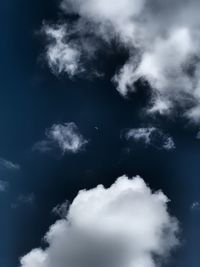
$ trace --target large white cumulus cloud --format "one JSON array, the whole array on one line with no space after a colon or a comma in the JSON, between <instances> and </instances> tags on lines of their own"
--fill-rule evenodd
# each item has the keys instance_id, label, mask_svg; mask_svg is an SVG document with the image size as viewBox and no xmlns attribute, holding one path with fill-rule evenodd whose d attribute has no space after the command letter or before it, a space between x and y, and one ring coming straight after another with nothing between
<instances>
[{"instance_id":1,"label":"large white cumulus cloud","mask_svg":"<svg viewBox=\"0 0 200 267\"><path fill-rule=\"evenodd\" d=\"M39 248L33 250L25 256L21 258L21 267L115 267L153 267L158 266L168 257L170 252L178 243L177 235L178 229L178 224L176 219L169 214L167 207L168 199L161 191L153 192L145 183L143 179L138 176L131 179L123 175L109 188L100 185L93 189L80 191L72 203L69 207L68 213L65 218L58 221L51 226L45 238L48 244L46 249Z\"/></svg>"},{"instance_id":2,"label":"large white cumulus cloud","mask_svg":"<svg viewBox=\"0 0 200 267\"><path fill-rule=\"evenodd\" d=\"M199 16L200 4L199 0L117 0L63 0L61 4L62 10L68 14L79 14L79 19L70 26L64 38L53 36L48 26L47 28L46 35L53 37L54 41L49 43L47 53L49 64L60 71L66 71L70 76L74 75L82 70L83 61L87 58L90 60L94 57L95 43L90 40L98 36L108 43L114 39L129 52L129 58L125 64L113 78L117 89L124 97L131 91L135 91L134 83L139 79L144 79L149 83L152 89L151 94L151 98L148 110L151 112L158 112L162 114L169 113L178 107L184 109L184 115L195 121L200 121L200 80L199 78L200 66L199 52L200 48L200 18ZM76 40L68 38L76 33ZM92 55L88 55L90 50Z\"/></svg>"}]
</instances>

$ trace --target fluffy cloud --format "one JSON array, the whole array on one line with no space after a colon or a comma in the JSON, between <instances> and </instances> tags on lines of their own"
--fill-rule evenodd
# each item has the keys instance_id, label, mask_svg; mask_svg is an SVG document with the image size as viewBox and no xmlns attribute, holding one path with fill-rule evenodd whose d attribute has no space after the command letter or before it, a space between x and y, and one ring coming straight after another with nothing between
<instances>
[{"instance_id":1,"label":"fluffy cloud","mask_svg":"<svg viewBox=\"0 0 200 267\"><path fill-rule=\"evenodd\" d=\"M21 267L63 267L67 266L72 267L130 267L152 267L159 266L169 255L171 250L175 248L179 242L177 238L178 228L178 223L176 219L169 214L167 207L168 199L161 191L153 192L145 183L143 179L138 176L131 179L125 176L121 176L110 188L106 189L102 184L93 189L80 191L70 206L66 217L58 221L51 226L45 237L48 246L44 249L40 248L34 249L20 259Z\"/></svg>"},{"instance_id":2,"label":"fluffy cloud","mask_svg":"<svg viewBox=\"0 0 200 267\"><path fill-rule=\"evenodd\" d=\"M125 138L128 140L133 140L137 142L142 142L146 145L148 146L150 145L155 147L160 148L167 150L171 150L175 149L175 144L172 138L166 134L165 134L160 130L158 128L152 127L147 127L145 128L137 128L129 129L129 130L125 132Z\"/></svg>"},{"instance_id":3,"label":"fluffy cloud","mask_svg":"<svg viewBox=\"0 0 200 267\"><path fill-rule=\"evenodd\" d=\"M0 158L0 167L3 168L10 170L20 170L20 165L7 160L2 158Z\"/></svg>"},{"instance_id":4,"label":"fluffy cloud","mask_svg":"<svg viewBox=\"0 0 200 267\"><path fill-rule=\"evenodd\" d=\"M171 0L167 1L157 0L120 0L116 1L112 0L62 0L60 7L65 14L70 15L78 15L77 18L67 22L66 24L54 26L45 26L44 30L49 38L49 42L47 46L47 57L50 67L58 72L67 72L70 77L78 73L89 64L87 62L92 60L96 54L95 52L100 48L95 38L99 38L108 43L112 43L114 39L119 45L127 49L129 56L128 60L114 76L112 79L116 85L117 90L124 96L137 89L133 86L137 80L142 79L148 82L151 88L151 96L148 111L152 113L157 112L163 114L168 114L177 108L183 109L183 115L196 122L200 121L200 81L199 77L200 69L200 61L199 57L200 43L200 20L198 12L200 8L200 4L198 0Z\"/></svg>"},{"instance_id":5,"label":"fluffy cloud","mask_svg":"<svg viewBox=\"0 0 200 267\"><path fill-rule=\"evenodd\" d=\"M46 131L46 135L47 139L41 141L35 144L33 148L34 150L38 150L42 152L47 152L51 150L56 146L61 150L63 154L67 152L76 153L83 149L88 142L80 133L78 128L75 123L71 122L70 123L58 124L54 124L51 128Z\"/></svg>"}]
</instances>

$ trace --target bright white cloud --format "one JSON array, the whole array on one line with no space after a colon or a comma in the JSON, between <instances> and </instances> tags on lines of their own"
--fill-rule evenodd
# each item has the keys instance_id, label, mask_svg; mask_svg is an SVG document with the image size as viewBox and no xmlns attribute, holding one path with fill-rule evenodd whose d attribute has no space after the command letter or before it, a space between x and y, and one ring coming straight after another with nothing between
<instances>
[{"instance_id":1,"label":"bright white cloud","mask_svg":"<svg viewBox=\"0 0 200 267\"><path fill-rule=\"evenodd\" d=\"M2 167L9 170L20 170L20 165L7 160L2 158L0 158L0 167Z\"/></svg>"},{"instance_id":2,"label":"bright white cloud","mask_svg":"<svg viewBox=\"0 0 200 267\"><path fill-rule=\"evenodd\" d=\"M142 142L146 145L148 146L150 145L156 147L160 149L161 148L167 150L171 150L175 149L175 144L172 137L171 137L164 133L159 129L154 127L148 127L144 128L136 128L130 129L125 132L125 138L128 140L133 140L137 142Z\"/></svg>"},{"instance_id":3,"label":"bright white cloud","mask_svg":"<svg viewBox=\"0 0 200 267\"><path fill-rule=\"evenodd\" d=\"M160 266L160 263L168 257L170 253L179 243L177 236L178 230L178 223L176 219L169 214L167 206L168 198L161 191L153 192L145 183L143 179L138 176L131 179L125 176L121 176L110 188L106 189L102 184L93 189L80 191L70 206L66 217L58 221L51 226L45 237L45 239L48 245L46 249L38 248L31 251L20 259L21 267L107 267L153 267Z\"/></svg>"},{"instance_id":4,"label":"bright white cloud","mask_svg":"<svg viewBox=\"0 0 200 267\"><path fill-rule=\"evenodd\" d=\"M77 126L74 122L68 122L70 123L59 124L55 124L49 129L46 132L47 139L36 143L33 148L34 150L38 150L42 152L47 152L51 151L54 147L54 146L58 146L62 153L70 152L72 153L76 153L83 149L88 142L82 135L79 131L78 127Z\"/></svg>"},{"instance_id":5,"label":"bright white cloud","mask_svg":"<svg viewBox=\"0 0 200 267\"><path fill-rule=\"evenodd\" d=\"M183 108L183 115L196 122L200 121L200 61L199 57L200 49L200 19L199 14L200 4L199 0L170 0L166 1L158 0L111 0L62 0L61 4L61 8L64 13L79 15L77 19L72 22L68 21L69 25L65 24L51 27L46 26L45 30L47 35L51 39L47 46L47 57L51 68L60 72L65 71L71 76L78 74L83 67L88 65L84 63L93 59L95 53L100 47L95 38L100 38L109 44L114 40L121 46L128 50L129 56L128 60L114 76L113 81L115 82L117 90L124 96L137 89L133 86L138 79L143 79L147 81L151 87L151 98L148 109L150 113L158 112L162 114L169 114L176 108Z\"/></svg>"}]
</instances>

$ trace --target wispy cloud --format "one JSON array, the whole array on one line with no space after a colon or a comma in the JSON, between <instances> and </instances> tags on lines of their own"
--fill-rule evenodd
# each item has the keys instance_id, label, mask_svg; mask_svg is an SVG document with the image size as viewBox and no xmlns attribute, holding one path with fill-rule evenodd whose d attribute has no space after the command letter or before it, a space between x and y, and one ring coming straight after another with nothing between
<instances>
[{"instance_id":1,"label":"wispy cloud","mask_svg":"<svg viewBox=\"0 0 200 267\"><path fill-rule=\"evenodd\" d=\"M1 180L0 181L0 194L2 192L6 192L8 188L9 184L8 182Z\"/></svg>"},{"instance_id":2,"label":"wispy cloud","mask_svg":"<svg viewBox=\"0 0 200 267\"><path fill-rule=\"evenodd\" d=\"M147 266L156 267L158 261L159 263L169 257L170 252L180 243L177 236L179 228L177 219L169 214L167 206L168 198L160 191L154 193L145 183L143 179L138 176L131 179L123 175L109 188L100 185L90 190L81 190L69 207L67 215L53 224L45 236L45 240L48 244L47 248L40 248L34 249L20 259L21 267L50 267L54 266L59 267L67 266L86 267L96 267L100 266L109 267L138 266Z\"/></svg>"},{"instance_id":3,"label":"wispy cloud","mask_svg":"<svg viewBox=\"0 0 200 267\"><path fill-rule=\"evenodd\" d=\"M35 195L32 193L28 194L20 194L12 204L11 203L12 208L18 208L22 206L30 206L34 203L35 199Z\"/></svg>"},{"instance_id":4,"label":"wispy cloud","mask_svg":"<svg viewBox=\"0 0 200 267\"><path fill-rule=\"evenodd\" d=\"M113 41L126 49L129 55L127 61L114 76L112 80L115 84L117 89L122 96L126 96L131 92L136 92L135 83L141 79L147 81L151 89L151 98L147 110L151 113L169 114L178 107L184 111L181 114L196 122L200 122L200 91L199 87L200 81L200 62L199 58L200 46L200 32L199 28L200 20L198 11L200 8L200 2L197 0L171 0L167 1L157 0L117 0L119 1L111 0L107 1L103 0L61 0L60 9L65 15L78 15L72 20L67 20L62 24L44 25L43 30L47 37L46 57L51 69L58 73L65 72L71 77L78 74L89 66L98 55L101 48L105 50L105 46L99 45L103 42L112 46ZM93 69L97 66L93 65Z\"/></svg>"},{"instance_id":5,"label":"wispy cloud","mask_svg":"<svg viewBox=\"0 0 200 267\"><path fill-rule=\"evenodd\" d=\"M70 204L68 200L67 200L61 204L56 205L53 209L52 212L62 218L66 217L67 215Z\"/></svg>"},{"instance_id":6,"label":"wispy cloud","mask_svg":"<svg viewBox=\"0 0 200 267\"><path fill-rule=\"evenodd\" d=\"M175 149L175 144L173 138L169 136L170 135L164 133L159 129L155 127L144 127L140 128L133 128L126 131L125 130L125 135L124 135L126 140L133 140L136 142L141 142L145 144L147 146L153 146L160 149L164 149L169 151Z\"/></svg>"},{"instance_id":7,"label":"wispy cloud","mask_svg":"<svg viewBox=\"0 0 200 267\"><path fill-rule=\"evenodd\" d=\"M68 122L70 123L58 124L54 124L51 128L46 131L46 139L36 143L33 148L34 150L38 150L41 152L46 152L50 151L55 148L55 146L59 148L62 152L64 154L67 152L76 153L82 150L88 142L79 131L78 127L77 126L74 122Z\"/></svg>"},{"instance_id":8,"label":"wispy cloud","mask_svg":"<svg viewBox=\"0 0 200 267\"><path fill-rule=\"evenodd\" d=\"M7 160L3 158L0 158L0 168L4 168L10 170L20 170L20 165Z\"/></svg>"}]
</instances>

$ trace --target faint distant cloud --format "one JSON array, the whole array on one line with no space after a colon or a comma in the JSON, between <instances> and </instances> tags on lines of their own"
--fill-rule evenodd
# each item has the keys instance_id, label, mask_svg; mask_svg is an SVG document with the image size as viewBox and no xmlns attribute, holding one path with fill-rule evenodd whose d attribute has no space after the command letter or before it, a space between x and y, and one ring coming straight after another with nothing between
<instances>
[{"instance_id":1,"label":"faint distant cloud","mask_svg":"<svg viewBox=\"0 0 200 267\"><path fill-rule=\"evenodd\" d=\"M21 206L29 206L33 205L33 204L35 200L35 195L32 193L28 194L20 194L12 204L11 207L13 208L17 208Z\"/></svg>"},{"instance_id":2,"label":"faint distant cloud","mask_svg":"<svg viewBox=\"0 0 200 267\"><path fill-rule=\"evenodd\" d=\"M9 184L8 182L1 180L0 181L0 193L5 192L7 191Z\"/></svg>"},{"instance_id":3,"label":"faint distant cloud","mask_svg":"<svg viewBox=\"0 0 200 267\"><path fill-rule=\"evenodd\" d=\"M196 201L194 202L193 202L191 206L191 210L196 211L200 211L200 202Z\"/></svg>"},{"instance_id":4,"label":"faint distant cloud","mask_svg":"<svg viewBox=\"0 0 200 267\"><path fill-rule=\"evenodd\" d=\"M68 200L67 200L61 204L56 205L52 210L52 212L62 218L65 218L68 212L68 211L70 204Z\"/></svg>"},{"instance_id":5,"label":"faint distant cloud","mask_svg":"<svg viewBox=\"0 0 200 267\"><path fill-rule=\"evenodd\" d=\"M135 142L139 142L143 143L147 146L152 146L157 148L166 150L168 151L173 150L176 148L175 143L172 137L167 134L163 133L162 130L159 129L155 127L143 127L141 128L134 128L126 130L124 135L126 140L134 140Z\"/></svg>"},{"instance_id":6,"label":"faint distant cloud","mask_svg":"<svg viewBox=\"0 0 200 267\"><path fill-rule=\"evenodd\" d=\"M4 168L10 170L20 170L20 165L12 162L12 161L7 160L3 158L0 158L0 168Z\"/></svg>"},{"instance_id":7,"label":"faint distant cloud","mask_svg":"<svg viewBox=\"0 0 200 267\"><path fill-rule=\"evenodd\" d=\"M67 152L76 153L82 150L88 142L83 136L80 132L77 126L74 122L68 122L70 123L58 124L53 124L51 128L46 130L46 139L38 142L33 146L33 150L36 150L41 152L44 153L48 152L56 148L59 148L62 152L64 154Z\"/></svg>"},{"instance_id":8,"label":"faint distant cloud","mask_svg":"<svg viewBox=\"0 0 200 267\"><path fill-rule=\"evenodd\" d=\"M197 139L200 139L200 131L199 131L196 136Z\"/></svg>"}]
</instances>

